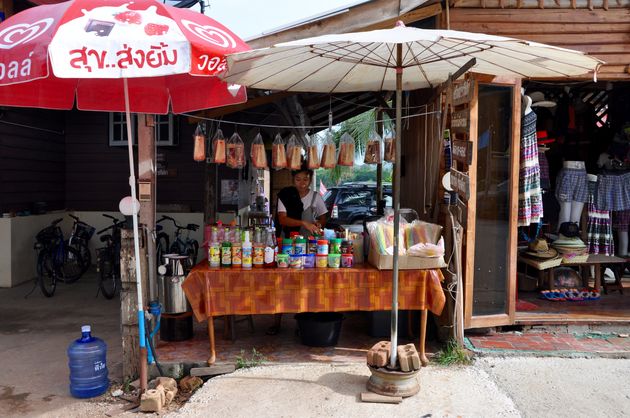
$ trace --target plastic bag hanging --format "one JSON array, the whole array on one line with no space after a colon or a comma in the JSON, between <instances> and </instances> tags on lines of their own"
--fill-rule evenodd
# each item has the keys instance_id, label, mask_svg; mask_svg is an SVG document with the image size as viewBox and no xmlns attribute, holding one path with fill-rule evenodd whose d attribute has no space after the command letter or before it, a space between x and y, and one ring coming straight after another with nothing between
<instances>
[{"instance_id":1,"label":"plastic bag hanging","mask_svg":"<svg viewBox=\"0 0 630 418\"><path fill-rule=\"evenodd\" d=\"M302 152L303 148L299 143L295 135L291 135L287 144L287 168L291 170L299 170L302 165Z\"/></svg>"},{"instance_id":2,"label":"plastic bag hanging","mask_svg":"<svg viewBox=\"0 0 630 418\"><path fill-rule=\"evenodd\" d=\"M245 167L244 147L244 143L239 135L235 132L230 138L227 143L226 151L227 161L227 166L236 169L240 169Z\"/></svg>"},{"instance_id":3,"label":"plastic bag hanging","mask_svg":"<svg viewBox=\"0 0 630 418\"><path fill-rule=\"evenodd\" d=\"M252 143L251 148L250 156L253 167L260 169L264 169L268 168L267 157L264 144L262 137L259 132L255 137Z\"/></svg>"},{"instance_id":4,"label":"plastic bag hanging","mask_svg":"<svg viewBox=\"0 0 630 418\"><path fill-rule=\"evenodd\" d=\"M287 164L286 150L284 141L280 135L281 134L277 134L274 139L272 146L272 167L277 170L279 169L286 168Z\"/></svg>"},{"instance_id":5,"label":"plastic bag hanging","mask_svg":"<svg viewBox=\"0 0 630 418\"><path fill-rule=\"evenodd\" d=\"M336 166L337 160L336 146L333 140L332 132L328 130L325 137L324 142L323 148L321 156L320 165L322 168L331 169Z\"/></svg>"},{"instance_id":6,"label":"plastic bag hanging","mask_svg":"<svg viewBox=\"0 0 630 418\"><path fill-rule=\"evenodd\" d=\"M194 161L205 161L206 157L206 139L204 131L201 122L197 126L193 135L194 145L193 157Z\"/></svg>"},{"instance_id":7,"label":"plastic bag hanging","mask_svg":"<svg viewBox=\"0 0 630 418\"><path fill-rule=\"evenodd\" d=\"M308 168L313 170L320 168L320 161L318 141L316 136L311 137L307 134L305 135L306 141L308 148L307 154Z\"/></svg>"},{"instance_id":8,"label":"plastic bag hanging","mask_svg":"<svg viewBox=\"0 0 630 418\"><path fill-rule=\"evenodd\" d=\"M384 140L384 147L385 151L384 156L384 160L390 162L395 162L395 135L392 131L389 136Z\"/></svg>"},{"instance_id":9,"label":"plastic bag hanging","mask_svg":"<svg viewBox=\"0 0 630 418\"><path fill-rule=\"evenodd\" d=\"M347 166L351 167L354 163L355 146L354 139L348 133L344 133L340 140L340 147L338 159L338 165L343 166Z\"/></svg>"},{"instance_id":10,"label":"plastic bag hanging","mask_svg":"<svg viewBox=\"0 0 630 418\"><path fill-rule=\"evenodd\" d=\"M381 145L382 141L380 136L376 131L372 131L366 145L364 160L364 164L378 164L382 162L381 153Z\"/></svg>"},{"instance_id":11,"label":"plastic bag hanging","mask_svg":"<svg viewBox=\"0 0 630 418\"><path fill-rule=\"evenodd\" d=\"M221 129L217 129L212 141L212 162L218 164L224 164L226 161L226 140Z\"/></svg>"}]
</instances>

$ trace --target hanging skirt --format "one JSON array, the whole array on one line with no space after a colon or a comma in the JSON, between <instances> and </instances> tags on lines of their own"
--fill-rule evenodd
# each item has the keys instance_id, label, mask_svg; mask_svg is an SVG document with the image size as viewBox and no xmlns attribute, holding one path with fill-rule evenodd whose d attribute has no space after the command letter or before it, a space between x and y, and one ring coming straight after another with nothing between
<instances>
[{"instance_id":1,"label":"hanging skirt","mask_svg":"<svg viewBox=\"0 0 630 418\"><path fill-rule=\"evenodd\" d=\"M538 149L536 133L536 114L532 112L522 117L522 126L520 148L519 194L518 209L518 226L526 226L532 223L538 223L543 216L542 193L540 185L540 169L538 155Z\"/></svg>"},{"instance_id":2,"label":"hanging skirt","mask_svg":"<svg viewBox=\"0 0 630 418\"><path fill-rule=\"evenodd\" d=\"M611 212L597 209L595 203L596 182L588 182L589 192L587 230L587 249L590 254L600 254L608 256L614 255L614 241L612 233L611 218Z\"/></svg>"}]
</instances>

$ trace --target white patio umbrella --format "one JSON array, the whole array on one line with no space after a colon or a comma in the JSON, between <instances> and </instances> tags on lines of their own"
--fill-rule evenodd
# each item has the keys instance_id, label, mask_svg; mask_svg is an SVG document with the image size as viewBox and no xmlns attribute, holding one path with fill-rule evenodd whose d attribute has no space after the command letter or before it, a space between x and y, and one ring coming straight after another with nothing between
<instances>
[{"instance_id":1,"label":"white patio umbrella","mask_svg":"<svg viewBox=\"0 0 630 418\"><path fill-rule=\"evenodd\" d=\"M396 91L396 161L394 167L394 242L390 365L395 368L397 359L398 273L398 245L399 217L401 103L402 91L438 86L463 67L474 57L477 61L472 69L476 72L499 76L514 76L526 78L563 78L596 72L602 61L575 51L527 41L484 34L447 30L430 30L406 27L399 21L395 28L365 32L326 35L278 44L271 47L228 55L228 71L221 76L227 81L259 89L302 92L334 93L364 91Z\"/></svg>"}]
</instances>

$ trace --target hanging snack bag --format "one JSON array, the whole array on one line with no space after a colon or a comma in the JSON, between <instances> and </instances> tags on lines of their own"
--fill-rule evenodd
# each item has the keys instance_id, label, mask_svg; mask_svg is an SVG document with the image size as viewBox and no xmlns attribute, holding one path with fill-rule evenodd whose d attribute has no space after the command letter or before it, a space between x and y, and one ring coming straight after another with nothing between
<instances>
[{"instance_id":1,"label":"hanging snack bag","mask_svg":"<svg viewBox=\"0 0 630 418\"><path fill-rule=\"evenodd\" d=\"M354 163L354 158L355 148L354 139L348 133L344 133L340 140L340 149L338 159L338 165L351 167Z\"/></svg>"},{"instance_id":2,"label":"hanging snack bag","mask_svg":"<svg viewBox=\"0 0 630 418\"><path fill-rule=\"evenodd\" d=\"M272 167L275 169L281 169L287 167L287 160L286 155L285 144L279 133L277 134L273 142L272 147Z\"/></svg>"},{"instance_id":3,"label":"hanging snack bag","mask_svg":"<svg viewBox=\"0 0 630 418\"><path fill-rule=\"evenodd\" d=\"M259 132L255 137L252 143L251 148L251 152L250 156L253 167L260 169L264 169L268 168L267 158L264 143L262 137Z\"/></svg>"},{"instance_id":4,"label":"hanging snack bag","mask_svg":"<svg viewBox=\"0 0 630 418\"><path fill-rule=\"evenodd\" d=\"M389 137L384 140L385 150L384 160L390 162L395 162L395 140L393 136Z\"/></svg>"},{"instance_id":5,"label":"hanging snack bag","mask_svg":"<svg viewBox=\"0 0 630 418\"><path fill-rule=\"evenodd\" d=\"M239 135L235 132L230 138L227 143L226 151L227 161L227 166L231 168L239 169L244 168L245 164L245 160L244 143Z\"/></svg>"},{"instance_id":6,"label":"hanging snack bag","mask_svg":"<svg viewBox=\"0 0 630 418\"><path fill-rule=\"evenodd\" d=\"M217 129L212 141L212 151L213 149L212 158L212 162L219 164L223 164L226 163L226 140L221 129Z\"/></svg>"},{"instance_id":7,"label":"hanging snack bag","mask_svg":"<svg viewBox=\"0 0 630 418\"><path fill-rule=\"evenodd\" d=\"M367 143L365 152L364 161L365 164L377 164L381 163L381 137L373 130Z\"/></svg>"},{"instance_id":8,"label":"hanging snack bag","mask_svg":"<svg viewBox=\"0 0 630 418\"><path fill-rule=\"evenodd\" d=\"M201 124L198 124L195 131L193 136L194 142L194 150L193 157L194 161L205 161L206 157L206 140Z\"/></svg>"},{"instance_id":9,"label":"hanging snack bag","mask_svg":"<svg viewBox=\"0 0 630 418\"><path fill-rule=\"evenodd\" d=\"M322 168L331 169L335 167L337 162L336 147L334 142L332 138L332 134L328 131L325 138L322 152L321 156L320 165Z\"/></svg>"},{"instance_id":10,"label":"hanging snack bag","mask_svg":"<svg viewBox=\"0 0 630 418\"><path fill-rule=\"evenodd\" d=\"M287 145L287 168L291 170L300 170L301 166L302 147L299 143L295 135L291 135Z\"/></svg>"},{"instance_id":11,"label":"hanging snack bag","mask_svg":"<svg viewBox=\"0 0 630 418\"><path fill-rule=\"evenodd\" d=\"M318 145L317 137L315 136L311 138L307 135L306 136L308 147L307 157L308 161L308 169L316 169L320 168L319 148Z\"/></svg>"}]
</instances>

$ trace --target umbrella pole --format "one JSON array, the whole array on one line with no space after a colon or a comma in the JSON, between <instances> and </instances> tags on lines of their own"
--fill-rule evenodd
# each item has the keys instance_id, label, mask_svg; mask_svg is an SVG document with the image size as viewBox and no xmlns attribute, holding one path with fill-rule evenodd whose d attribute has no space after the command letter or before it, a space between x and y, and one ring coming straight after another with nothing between
<instances>
[{"instance_id":1,"label":"umbrella pole","mask_svg":"<svg viewBox=\"0 0 630 418\"><path fill-rule=\"evenodd\" d=\"M401 113L402 91L402 44L397 44L396 47L396 115L394 179L393 183L394 229L393 266L392 302L391 317L391 342L390 369L396 369L397 357L398 310L398 272L400 213L400 169L401 147Z\"/></svg>"},{"instance_id":2,"label":"umbrella pole","mask_svg":"<svg viewBox=\"0 0 630 418\"><path fill-rule=\"evenodd\" d=\"M125 106L128 141L128 153L130 174L129 181L133 208L132 213L134 245L135 270L136 274L138 313L139 340L140 358L140 377L141 393L145 392L147 388L147 356L144 313L143 302L143 296L138 229L138 211L136 207L136 183L134 162L132 128L129 101L128 83L127 78L123 78L124 88Z\"/></svg>"}]
</instances>

